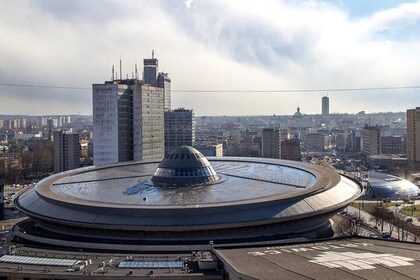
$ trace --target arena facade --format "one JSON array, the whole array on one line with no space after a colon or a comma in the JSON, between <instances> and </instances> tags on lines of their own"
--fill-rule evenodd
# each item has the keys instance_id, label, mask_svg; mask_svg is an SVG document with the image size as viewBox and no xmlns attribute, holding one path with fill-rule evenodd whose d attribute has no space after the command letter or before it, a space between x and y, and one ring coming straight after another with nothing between
<instances>
[{"instance_id":1,"label":"arena facade","mask_svg":"<svg viewBox=\"0 0 420 280\"><path fill-rule=\"evenodd\" d=\"M33 188L15 197L15 205L30 218L18 224L12 230L16 241L76 248L134 250L140 245L182 245L207 244L211 241L220 244L275 240L299 237L314 239L328 236L331 232L330 218L362 194L362 189L359 184L326 168L305 163L262 158L214 157L207 158L191 147L183 146L175 150L161 161L140 161L82 168L53 175L41 181Z\"/></svg>"}]
</instances>

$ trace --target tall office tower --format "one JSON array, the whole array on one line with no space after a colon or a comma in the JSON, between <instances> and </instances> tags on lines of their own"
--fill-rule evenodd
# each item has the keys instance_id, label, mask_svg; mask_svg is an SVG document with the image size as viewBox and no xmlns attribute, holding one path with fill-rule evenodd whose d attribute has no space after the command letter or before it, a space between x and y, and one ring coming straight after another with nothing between
<instances>
[{"instance_id":1,"label":"tall office tower","mask_svg":"<svg viewBox=\"0 0 420 280\"><path fill-rule=\"evenodd\" d=\"M281 141L281 159L300 161L302 160L301 154L300 143L299 139L295 138L293 139L286 139Z\"/></svg>"},{"instance_id":2,"label":"tall office tower","mask_svg":"<svg viewBox=\"0 0 420 280\"><path fill-rule=\"evenodd\" d=\"M158 86L157 75L158 77L158 59L154 58L154 54L152 51L152 58L150 59L143 59L144 65L143 80L145 84L148 84L153 86L156 87Z\"/></svg>"},{"instance_id":3,"label":"tall office tower","mask_svg":"<svg viewBox=\"0 0 420 280\"><path fill-rule=\"evenodd\" d=\"M167 73L164 73L162 72L158 74L157 83L158 81L158 87L163 88L164 90L164 107L165 111L167 111L171 110L171 81Z\"/></svg>"},{"instance_id":4,"label":"tall office tower","mask_svg":"<svg viewBox=\"0 0 420 280\"><path fill-rule=\"evenodd\" d=\"M80 167L80 151L79 134L67 132L63 130L53 131L54 149L54 172L56 173L77 168Z\"/></svg>"},{"instance_id":5,"label":"tall office tower","mask_svg":"<svg viewBox=\"0 0 420 280\"><path fill-rule=\"evenodd\" d=\"M163 89L146 84L136 79L124 80L109 81L102 84L93 84L93 116L94 150L94 164L98 165L132 160L153 159L161 159L164 155L164 130Z\"/></svg>"},{"instance_id":6,"label":"tall office tower","mask_svg":"<svg viewBox=\"0 0 420 280\"><path fill-rule=\"evenodd\" d=\"M416 167L420 167L420 107L416 107L415 109L411 109L407 110L407 161L412 165Z\"/></svg>"},{"instance_id":7,"label":"tall office tower","mask_svg":"<svg viewBox=\"0 0 420 280\"><path fill-rule=\"evenodd\" d=\"M267 129L263 129L262 136L262 157L269 158L280 158L281 147L280 138L280 131L277 129L269 128L265 128Z\"/></svg>"},{"instance_id":8,"label":"tall office tower","mask_svg":"<svg viewBox=\"0 0 420 280\"><path fill-rule=\"evenodd\" d=\"M381 153L380 128L377 126L366 126L362 129L361 134L361 149L363 154L368 155L378 155Z\"/></svg>"},{"instance_id":9,"label":"tall office tower","mask_svg":"<svg viewBox=\"0 0 420 280\"><path fill-rule=\"evenodd\" d=\"M147 84L164 89L164 110L166 111L171 110L171 80L167 73L162 72L158 73L158 59L154 58L154 53L152 50L152 59L144 59L144 65L143 80L144 84Z\"/></svg>"},{"instance_id":10,"label":"tall office tower","mask_svg":"<svg viewBox=\"0 0 420 280\"><path fill-rule=\"evenodd\" d=\"M165 111L164 115L165 139L165 155L169 154L172 150L180 146L184 145L193 146L195 142L195 119L194 115L193 110L183 109L185 108L181 108L170 111Z\"/></svg>"},{"instance_id":11,"label":"tall office tower","mask_svg":"<svg viewBox=\"0 0 420 280\"><path fill-rule=\"evenodd\" d=\"M323 97L322 98L322 116L324 117L328 117L329 115L329 97L325 96Z\"/></svg>"}]
</instances>

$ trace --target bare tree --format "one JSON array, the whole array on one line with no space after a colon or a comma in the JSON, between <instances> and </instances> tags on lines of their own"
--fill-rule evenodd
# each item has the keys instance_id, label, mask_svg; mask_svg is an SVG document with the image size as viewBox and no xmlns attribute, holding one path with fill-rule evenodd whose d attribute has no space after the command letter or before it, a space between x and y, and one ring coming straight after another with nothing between
<instances>
[{"instance_id":1,"label":"bare tree","mask_svg":"<svg viewBox=\"0 0 420 280\"><path fill-rule=\"evenodd\" d=\"M363 230L363 219L355 220L357 219L351 219L343 217L341 217L341 218L336 224L336 229L339 234L343 236L360 236Z\"/></svg>"}]
</instances>

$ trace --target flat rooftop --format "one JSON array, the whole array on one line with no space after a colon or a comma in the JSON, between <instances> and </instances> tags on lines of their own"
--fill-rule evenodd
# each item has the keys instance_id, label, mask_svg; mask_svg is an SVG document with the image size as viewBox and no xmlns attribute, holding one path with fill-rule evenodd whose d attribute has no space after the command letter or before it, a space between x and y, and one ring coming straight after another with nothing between
<instances>
[{"instance_id":1,"label":"flat rooftop","mask_svg":"<svg viewBox=\"0 0 420 280\"><path fill-rule=\"evenodd\" d=\"M0 277L3 276L19 279L27 277L30 279L80 279L84 278L93 279L126 279L126 277L130 277L134 279L152 279L153 275L157 279L194 279L209 280L222 279L220 273L215 270L200 270L192 257L192 254L179 253L169 254L143 254L87 252L20 246L17 243L16 255L4 255L8 260L4 261L0 261ZM80 270L72 271L72 265L57 265L56 262L74 262L76 261L84 263L87 261L88 264ZM184 269L184 263L189 264L188 269ZM27 263L20 261L13 262L13 259L23 260ZM127 261L127 257L132 259ZM154 271L151 276L150 271ZM181 263L183 267L178 264Z\"/></svg>"},{"instance_id":2,"label":"flat rooftop","mask_svg":"<svg viewBox=\"0 0 420 280\"><path fill-rule=\"evenodd\" d=\"M216 254L223 263L231 278L236 279L293 279L297 280L304 279L376 279L380 280L387 279L420 279L420 244L414 244L383 240L359 238L346 238L320 242L301 243L290 245L273 245L261 247L247 247L228 249L215 249Z\"/></svg>"}]
</instances>

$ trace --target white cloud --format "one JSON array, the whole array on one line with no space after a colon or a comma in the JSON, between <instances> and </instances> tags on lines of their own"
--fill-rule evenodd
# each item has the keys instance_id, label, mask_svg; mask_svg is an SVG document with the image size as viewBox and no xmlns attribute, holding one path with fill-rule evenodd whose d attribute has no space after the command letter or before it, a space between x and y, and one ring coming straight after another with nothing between
<instances>
[{"instance_id":1,"label":"white cloud","mask_svg":"<svg viewBox=\"0 0 420 280\"><path fill-rule=\"evenodd\" d=\"M412 36L410 40L386 36L386 30L400 27L409 28L419 20L419 3L405 4L358 19L352 19L339 7L313 1L302 4L294 2L266 1L194 1L194 3L181 1L109 1L44 1L0 2L0 82L12 83L68 85L87 87L111 78L111 64L117 65L120 55L123 61L123 72L131 76L135 59L141 66L142 58L149 57L153 48L159 60L160 69L170 74L174 89L223 90L263 90L410 85L418 84L420 67L414 58L420 55L420 38ZM320 99L323 93L304 93L286 94L264 93L179 93L173 92L174 106L191 107L199 114L291 114L299 103L304 113L319 113ZM35 114L56 113L91 112L91 91L36 90L29 88L0 87L0 111L7 113L31 113ZM378 102L378 93L331 94L332 111L356 112L361 110L372 111L402 110L413 106L410 98L413 93L395 92L383 92L381 101L400 95L392 104Z\"/></svg>"}]
</instances>

